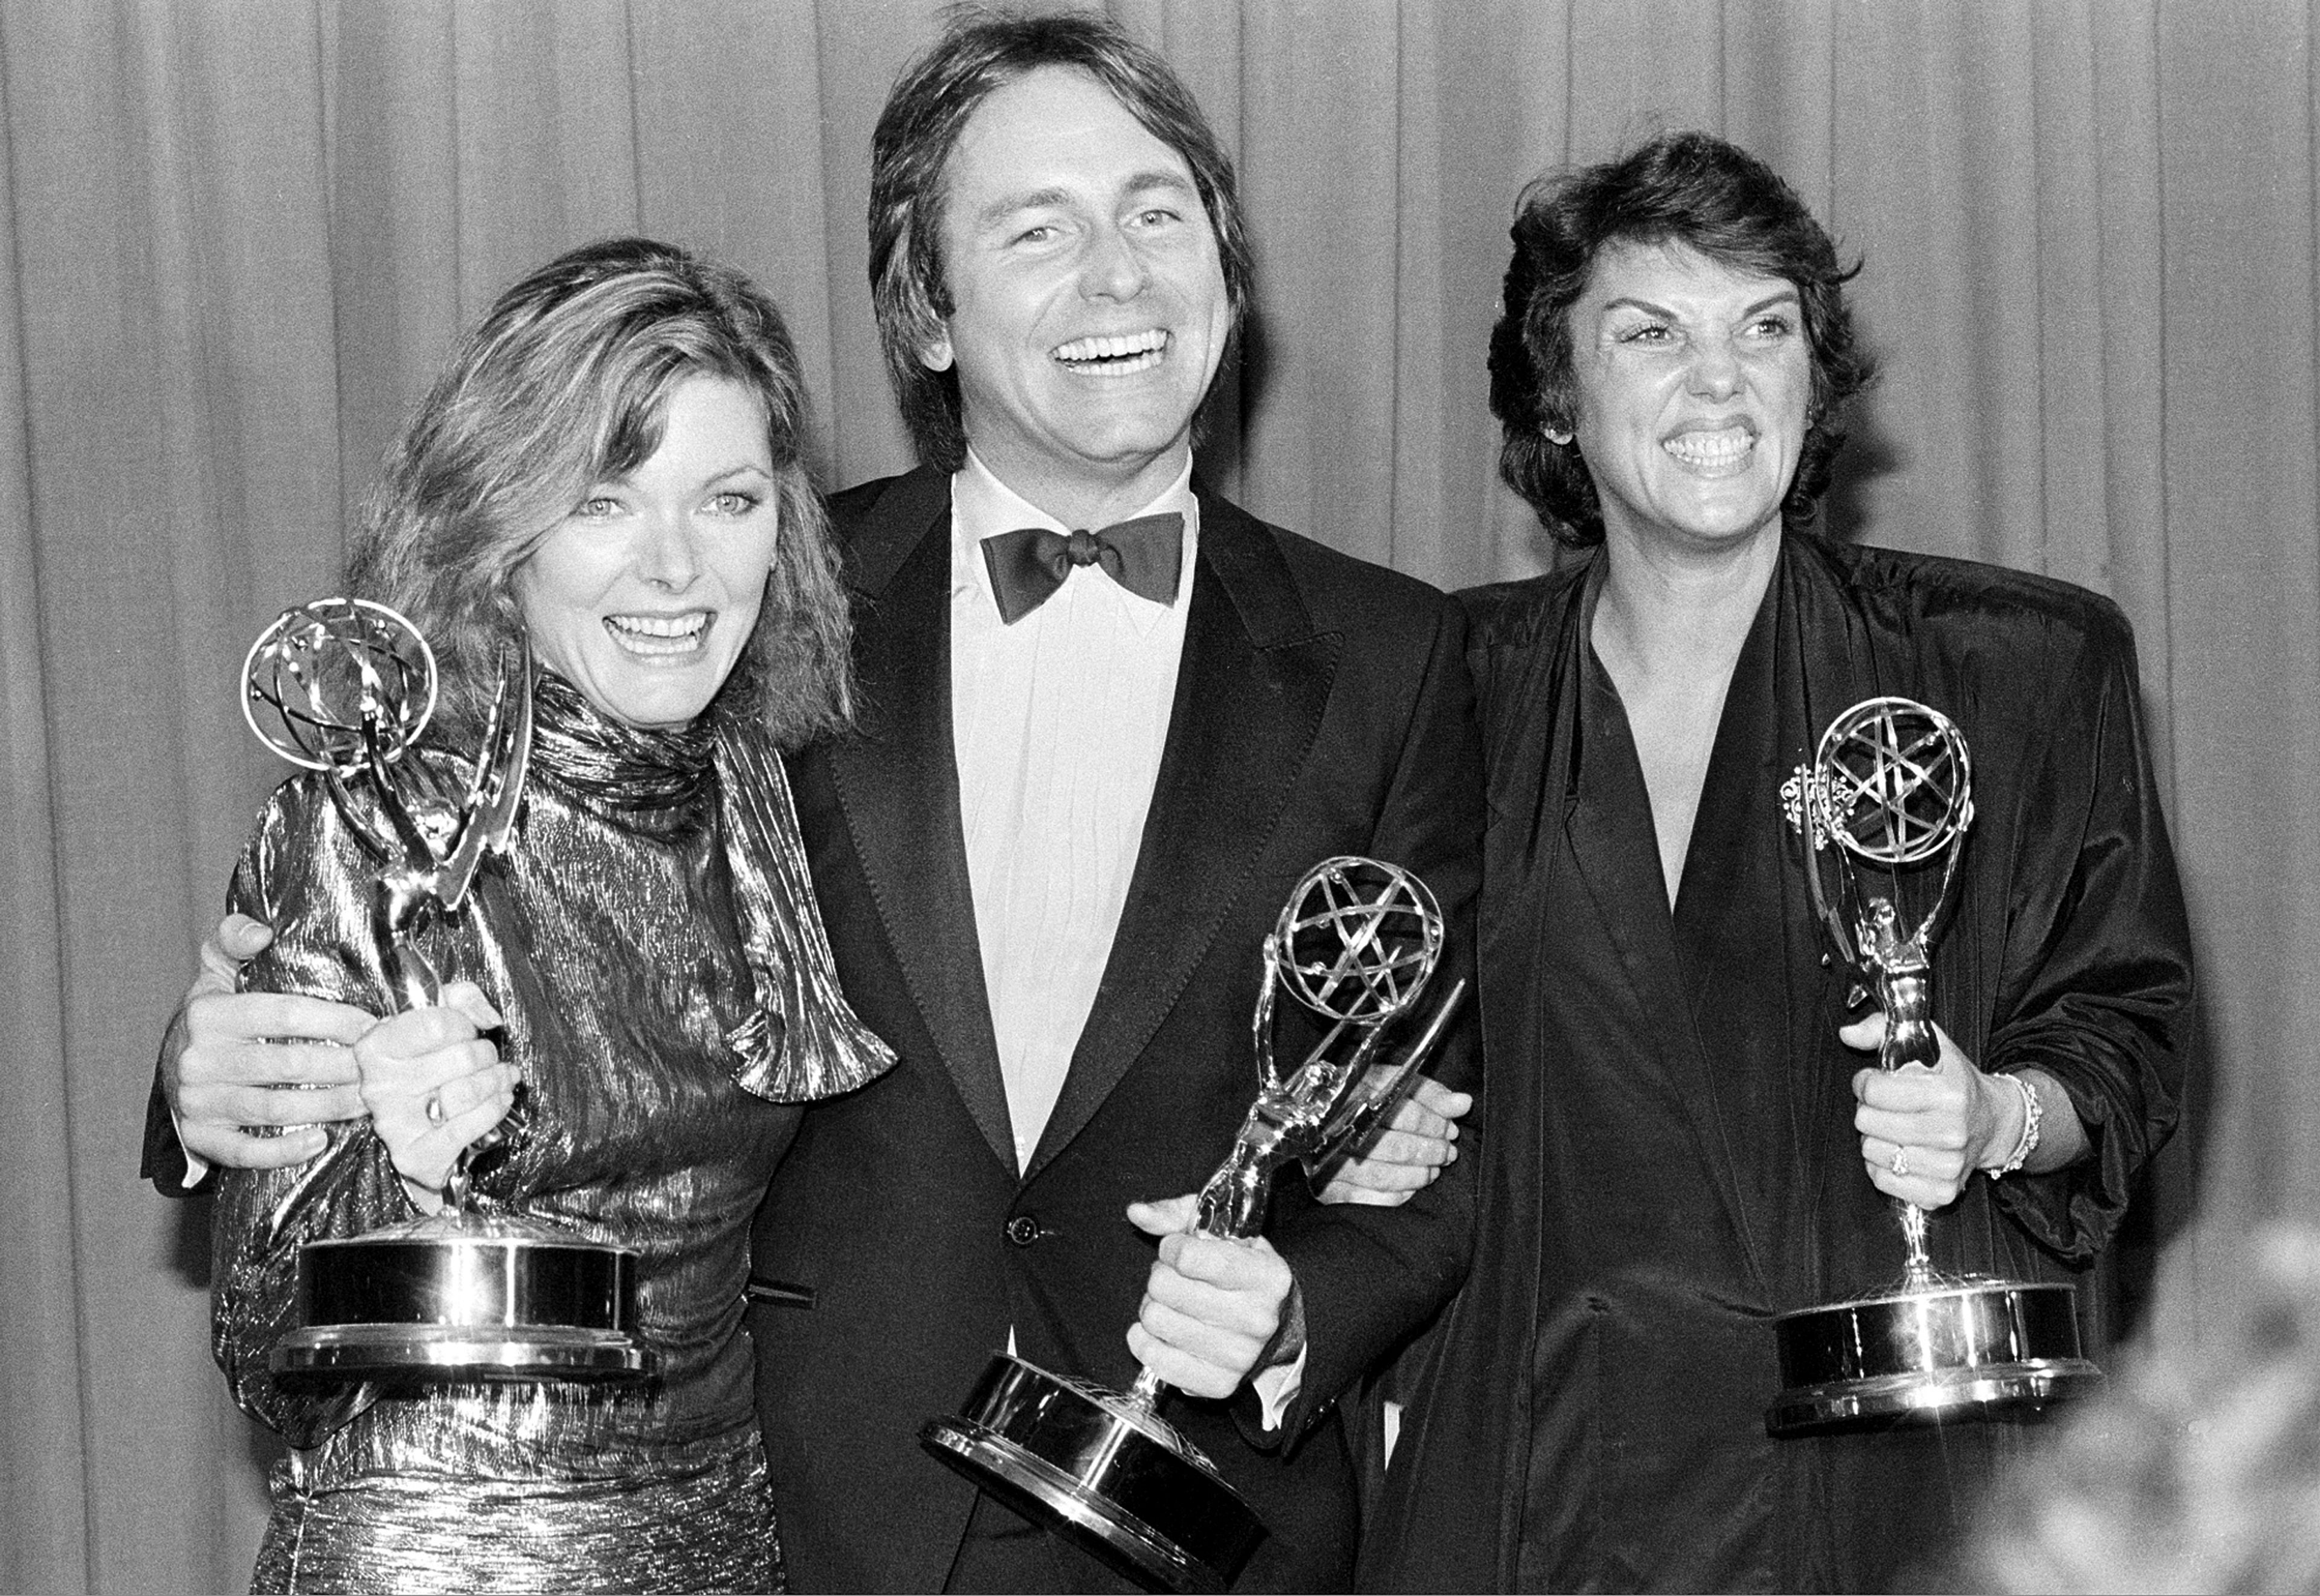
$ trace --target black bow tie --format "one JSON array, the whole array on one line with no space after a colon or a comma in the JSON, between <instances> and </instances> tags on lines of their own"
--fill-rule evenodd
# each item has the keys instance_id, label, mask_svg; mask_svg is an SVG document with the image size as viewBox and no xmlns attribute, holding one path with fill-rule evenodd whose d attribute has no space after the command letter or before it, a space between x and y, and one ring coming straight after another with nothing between
<instances>
[{"instance_id":1,"label":"black bow tie","mask_svg":"<svg viewBox=\"0 0 2320 1596\"><path fill-rule=\"evenodd\" d=\"M1040 605L1062 585L1074 566L1099 565L1113 580L1130 592L1155 603L1172 605L1179 584L1183 517L1177 512L1136 518L1092 531L1074 530L1066 535L1045 528L1026 528L984 538L981 544L1002 621L1010 625Z\"/></svg>"}]
</instances>

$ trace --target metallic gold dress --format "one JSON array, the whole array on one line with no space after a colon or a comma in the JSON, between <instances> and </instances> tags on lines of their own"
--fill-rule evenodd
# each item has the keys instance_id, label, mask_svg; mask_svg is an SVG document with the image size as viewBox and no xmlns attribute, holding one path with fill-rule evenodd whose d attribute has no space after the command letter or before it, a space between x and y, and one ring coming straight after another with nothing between
<instances>
[{"instance_id":1,"label":"metallic gold dress","mask_svg":"<svg viewBox=\"0 0 2320 1596\"><path fill-rule=\"evenodd\" d=\"M511 857L488 869L468 910L425 947L445 978L476 980L505 1018L502 1051L524 1071L529 1108L505 1156L477 1174L477 1202L639 1249L640 1333L659 1358L654 1379L628 1386L567 1383L313 1387L276 1383L266 1360L292 1321L297 1245L416 1217L385 1151L362 1120L331 1128L372 1144L333 1170L229 1171L215 1215L214 1351L241 1406L291 1443L270 1483L274 1506L254 1577L254 1590L779 1590L779 1553L752 1402L752 1352L742 1322L750 1222L804 1102L862 1084L892 1061L838 995L778 758L755 729L717 710L688 731L646 733L603 721L560 680L541 677L531 780ZM385 1012L388 989L369 923L377 869L317 777L300 775L276 791L237 873L232 904L276 926L277 941L248 972L250 988L320 993ZM437 756L411 777L456 792L463 771Z\"/></svg>"}]
</instances>

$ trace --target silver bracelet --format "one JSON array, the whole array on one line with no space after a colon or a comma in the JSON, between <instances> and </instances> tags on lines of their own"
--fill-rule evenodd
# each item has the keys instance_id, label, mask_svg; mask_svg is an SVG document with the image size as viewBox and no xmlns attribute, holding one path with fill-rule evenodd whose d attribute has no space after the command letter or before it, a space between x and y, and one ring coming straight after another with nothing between
<instances>
[{"instance_id":1,"label":"silver bracelet","mask_svg":"<svg viewBox=\"0 0 2320 1596\"><path fill-rule=\"evenodd\" d=\"M2039 1144L2044 1109L2035 1087L2019 1074L2009 1074L2007 1077L2021 1093L2025 1112L2024 1122L2019 1140L2007 1159L2000 1165L1987 1170L1994 1181L2019 1170Z\"/></svg>"}]
</instances>

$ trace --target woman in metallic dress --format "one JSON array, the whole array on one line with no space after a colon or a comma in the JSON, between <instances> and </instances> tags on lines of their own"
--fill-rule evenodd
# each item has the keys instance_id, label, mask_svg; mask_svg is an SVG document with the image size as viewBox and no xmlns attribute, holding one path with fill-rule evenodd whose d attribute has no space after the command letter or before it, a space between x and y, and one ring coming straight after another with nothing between
<instances>
[{"instance_id":1,"label":"woman in metallic dress","mask_svg":"<svg viewBox=\"0 0 2320 1596\"><path fill-rule=\"evenodd\" d=\"M353 1156L301 1169L227 1171L216 1218L214 1350L240 1405L289 1442L253 1584L263 1591L449 1589L773 1590L782 1577L741 1316L751 1220L805 1101L858 1086L892 1062L837 994L778 753L847 720L849 623L823 516L799 460L802 398L797 359L775 307L741 277L666 246L630 239L575 250L509 289L462 347L391 453L350 561L353 590L410 615L439 654L443 701L420 769L456 793L503 659L525 630L539 663L534 751L515 847L426 948L447 979L444 1004L382 1021L356 1047L368 1119L331 1128L366 1143ZM529 1088L522 1124L475 1180L480 1204L639 1251L640 1334L658 1362L647 1383L332 1387L277 1383L267 1356L291 1322L297 1247L436 1211L457 1155L502 1120L520 1077ZM385 1013L393 1003L369 916L376 870L317 776L300 775L274 794L234 880L233 906L278 928L245 985L313 993Z\"/></svg>"}]
</instances>

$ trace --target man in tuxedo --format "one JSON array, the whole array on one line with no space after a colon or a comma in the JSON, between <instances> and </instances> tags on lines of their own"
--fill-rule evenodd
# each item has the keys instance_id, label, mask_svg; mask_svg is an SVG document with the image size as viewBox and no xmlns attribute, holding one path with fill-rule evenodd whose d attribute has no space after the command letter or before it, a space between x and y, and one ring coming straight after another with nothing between
<instances>
[{"instance_id":1,"label":"man in tuxedo","mask_svg":"<svg viewBox=\"0 0 2320 1596\"><path fill-rule=\"evenodd\" d=\"M1190 1196L1227 1151L1256 1087L1247 1037L1263 939L1298 878L1328 855L1364 853L1411 867L1434 888L1452 928L1444 985L1470 966L1482 783L1457 609L1430 588L1255 521L1192 476L1193 426L1249 301L1250 260L1231 167L1189 94L1158 58L1099 18L976 18L953 27L896 85L874 136L870 268L887 360L923 465L834 500L857 608L858 728L793 761L793 777L819 894L848 999L902 1060L873 1086L809 1110L757 1223L759 1401L791 1575L800 1589L1110 1589L1118 1578L941 1467L916 1440L924 1419L956 1409L993 1350L1119 1387L1145 1363L1182 1392L1168 1411L1268 1524L1240 1589L1346 1589L1351 1579L1354 1482L1335 1399L1427 1320L1459 1284L1472 1244L1472 1160L1403 1177L1420 1188L1402 1205L1330 1204L1284 1181L1266 1240L1243 1245L1188 1235ZM359 1022L323 1007L231 1018L250 998L198 1002L177 1104L187 1145L229 1160L268 1154L231 1128L280 1116L245 1094L263 1064L236 1036L315 1036L293 1067L327 1082L332 1037ZM1477 1062L1462 1030L1435 1066L1451 1086L1471 1086Z\"/></svg>"}]
</instances>

